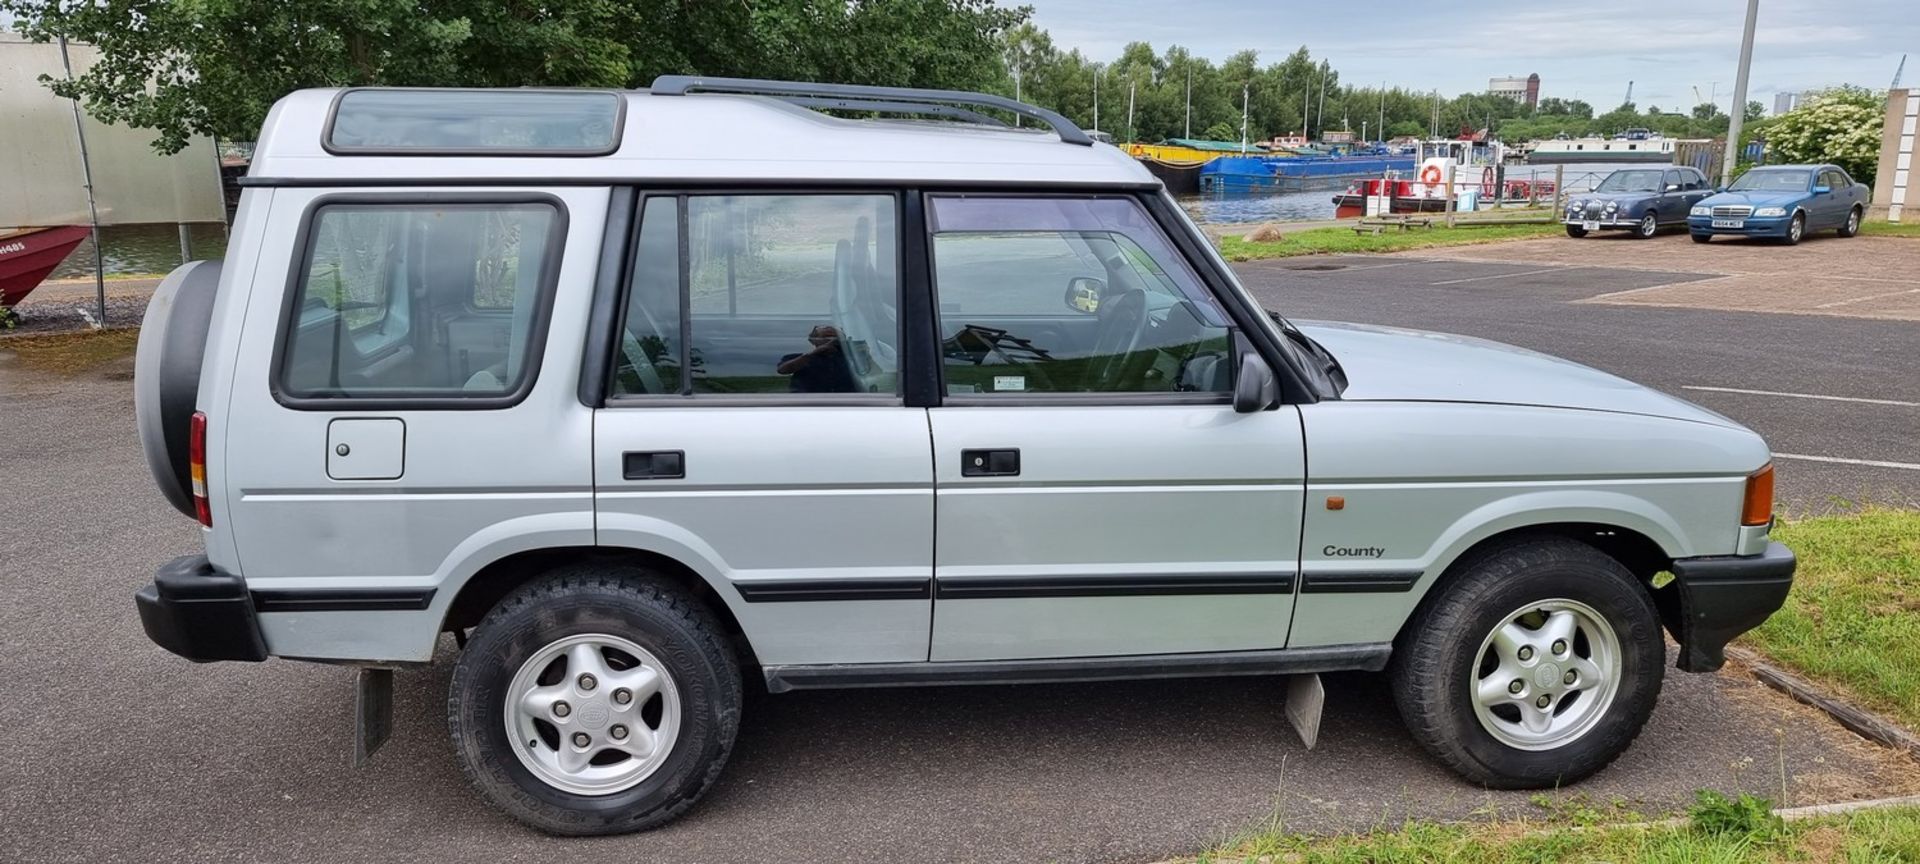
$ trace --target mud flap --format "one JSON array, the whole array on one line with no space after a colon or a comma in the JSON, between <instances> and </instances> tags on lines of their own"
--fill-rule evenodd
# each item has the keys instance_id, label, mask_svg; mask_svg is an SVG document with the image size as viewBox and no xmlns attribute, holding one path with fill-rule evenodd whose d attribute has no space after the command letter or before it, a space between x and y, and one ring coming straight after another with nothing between
<instances>
[{"instance_id":1,"label":"mud flap","mask_svg":"<svg viewBox=\"0 0 1920 864\"><path fill-rule=\"evenodd\" d=\"M1325 691L1318 673L1289 676L1285 710L1285 714L1309 750L1315 747L1325 699Z\"/></svg>"},{"instance_id":2,"label":"mud flap","mask_svg":"<svg viewBox=\"0 0 1920 864\"><path fill-rule=\"evenodd\" d=\"M357 671L356 690L356 713L353 766L359 768L365 766L374 754L389 738L392 730L393 702L393 670L381 668L362 668Z\"/></svg>"}]
</instances>

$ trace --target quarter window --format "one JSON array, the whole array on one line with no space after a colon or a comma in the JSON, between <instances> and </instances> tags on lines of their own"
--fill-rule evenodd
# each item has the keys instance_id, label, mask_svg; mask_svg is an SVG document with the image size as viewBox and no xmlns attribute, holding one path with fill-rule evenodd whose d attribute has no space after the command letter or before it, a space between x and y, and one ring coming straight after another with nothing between
<instances>
[{"instance_id":1,"label":"quarter window","mask_svg":"<svg viewBox=\"0 0 1920 864\"><path fill-rule=\"evenodd\" d=\"M614 395L705 394L896 394L899 374L897 199L891 195L822 194L818 195L698 195L648 198L643 208L625 323L615 363Z\"/></svg>"},{"instance_id":2,"label":"quarter window","mask_svg":"<svg viewBox=\"0 0 1920 864\"><path fill-rule=\"evenodd\" d=\"M356 203L320 205L310 217L305 253L290 300L292 306L280 368L281 394L300 399L350 399L419 397L503 397L519 392L530 376L532 345L554 276L563 221L555 206L547 203L492 204L414 204Z\"/></svg>"},{"instance_id":3,"label":"quarter window","mask_svg":"<svg viewBox=\"0 0 1920 864\"><path fill-rule=\"evenodd\" d=\"M1046 198L938 196L931 199L930 217L944 374L948 394L1220 392L1230 391L1229 331L1224 315L1138 203L1128 198Z\"/></svg>"}]
</instances>

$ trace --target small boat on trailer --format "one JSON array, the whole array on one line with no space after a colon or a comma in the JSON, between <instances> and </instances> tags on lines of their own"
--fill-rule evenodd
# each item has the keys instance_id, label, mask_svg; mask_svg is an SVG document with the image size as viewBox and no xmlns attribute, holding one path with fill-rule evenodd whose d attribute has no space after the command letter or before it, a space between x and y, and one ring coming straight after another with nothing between
<instances>
[{"instance_id":1,"label":"small boat on trailer","mask_svg":"<svg viewBox=\"0 0 1920 864\"><path fill-rule=\"evenodd\" d=\"M7 229L0 228L0 308L11 308L23 300L91 233L87 226L63 225L48 227Z\"/></svg>"}]
</instances>

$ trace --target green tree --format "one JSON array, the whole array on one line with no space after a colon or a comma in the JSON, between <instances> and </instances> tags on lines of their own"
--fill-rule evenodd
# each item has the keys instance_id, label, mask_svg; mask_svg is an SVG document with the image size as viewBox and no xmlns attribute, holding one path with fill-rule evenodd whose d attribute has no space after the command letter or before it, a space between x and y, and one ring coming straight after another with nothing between
<instances>
[{"instance_id":1,"label":"green tree","mask_svg":"<svg viewBox=\"0 0 1920 864\"><path fill-rule=\"evenodd\" d=\"M89 113L104 121L157 130L156 149L174 153L197 133L243 140L253 138L273 101L294 88L347 85L512 86L532 85L637 87L666 72L975 89L992 87L1007 75L1001 34L1027 20L1030 9L1001 7L993 0L756 0L750 3L690 2L683 0L546 0L537 4L489 0L0 0L0 11L14 16L16 29L38 41L66 38L99 46L102 60L73 81L48 81L57 94L82 100Z\"/></svg>"},{"instance_id":2,"label":"green tree","mask_svg":"<svg viewBox=\"0 0 1920 864\"><path fill-rule=\"evenodd\" d=\"M1836 163L1857 179L1870 180L1876 170L1885 111L1884 99L1878 94L1856 87L1848 86L1822 92L1770 122L1765 129L1769 148L1787 162Z\"/></svg>"},{"instance_id":3,"label":"green tree","mask_svg":"<svg viewBox=\"0 0 1920 864\"><path fill-rule=\"evenodd\" d=\"M1749 101L1746 105L1743 114L1743 122L1750 123L1756 122L1765 118L1767 113L1766 107L1762 102L1756 101Z\"/></svg>"},{"instance_id":4,"label":"green tree","mask_svg":"<svg viewBox=\"0 0 1920 864\"><path fill-rule=\"evenodd\" d=\"M1720 113L1717 105L1710 103L1702 103L1694 107L1690 112L1693 119L1701 121L1706 121L1710 120Z\"/></svg>"}]
</instances>

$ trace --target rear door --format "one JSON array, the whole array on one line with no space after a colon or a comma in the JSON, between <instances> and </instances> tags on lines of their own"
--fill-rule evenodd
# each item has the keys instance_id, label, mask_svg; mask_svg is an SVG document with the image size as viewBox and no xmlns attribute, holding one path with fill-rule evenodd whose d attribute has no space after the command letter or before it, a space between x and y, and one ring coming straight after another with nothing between
<instances>
[{"instance_id":1,"label":"rear door","mask_svg":"<svg viewBox=\"0 0 1920 864\"><path fill-rule=\"evenodd\" d=\"M1236 337L1215 301L1138 201L1128 196L928 196L928 210L945 395L941 406L930 409L936 484L934 661L1132 655L1279 648L1286 642L1297 568L1304 474L1302 433L1296 408L1237 415L1230 406Z\"/></svg>"},{"instance_id":2,"label":"rear door","mask_svg":"<svg viewBox=\"0 0 1920 864\"><path fill-rule=\"evenodd\" d=\"M337 656L341 645L391 659L425 659L447 600L440 583L463 578L501 543L591 544L590 412L573 397L579 340L548 337L548 332L580 333L608 198L606 189L332 190L276 189L255 280L285 291L257 290L247 311L239 357L259 359L236 365L228 413L219 481L228 490L227 511L242 568L257 597L269 643L278 655ZM500 531L530 519L539 530Z\"/></svg>"},{"instance_id":3,"label":"rear door","mask_svg":"<svg viewBox=\"0 0 1920 864\"><path fill-rule=\"evenodd\" d=\"M598 543L657 552L699 569L740 619L760 662L768 665L923 661L927 658L933 560L933 479L926 411L904 406L900 392L900 196L891 192L757 192L646 193L641 200L623 311L614 342L611 391L595 417L593 450Z\"/></svg>"}]
</instances>

